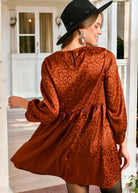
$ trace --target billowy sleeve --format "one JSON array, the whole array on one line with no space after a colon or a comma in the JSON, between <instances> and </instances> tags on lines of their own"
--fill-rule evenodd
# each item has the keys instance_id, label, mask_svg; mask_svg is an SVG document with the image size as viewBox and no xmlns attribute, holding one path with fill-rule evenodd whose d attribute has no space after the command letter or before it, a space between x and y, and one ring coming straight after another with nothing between
<instances>
[{"instance_id":1,"label":"billowy sleeve","mask_svg":"<svg viewBox=\"0 0 138 193\"><path fill-rule=\"evenodd\" d=\"M108 119L111 127L113 131L116 143L120 145L124 140L125 138L125 134L127 127L127 118L125 104L124 96L120 78L119 76L118 69L116 61L116 59L113 53L109 52L110 61L107 67L105 75L105 94L106 98L107 114Z\"/></svg>"},{"instance_id":2,"label":"billowy sleeve","mask_svg":"<svg viewBox=\"0 0 138 193\"><path fill-rule=\"evenodd\" d=\"M33 99L32 101L29 101L28 107L26 112L25 115L28 121L35 122L45 122L47 123L55 121L58 117L59 113L59 102L58 97L55 86L47 67L47 63L46 59L45 59L42 64L41 73L42 78L41 81L41 85L40 87L43 98L43 100L41 101L37 99Z\"/></svg>"}]
</instances>

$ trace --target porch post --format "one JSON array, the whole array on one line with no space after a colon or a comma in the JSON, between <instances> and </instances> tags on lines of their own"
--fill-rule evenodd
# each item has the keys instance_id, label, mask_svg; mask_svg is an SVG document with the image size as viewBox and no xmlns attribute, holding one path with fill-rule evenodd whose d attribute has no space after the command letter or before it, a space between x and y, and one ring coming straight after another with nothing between
<instances>
[{"instance_id":1,"label":"porch post","mask_svg":"<svg viewBox=\"0 0 138 193\"><path fill-rule=\"evenodd\" d=\"M113 52L116 57L117 55L117 2L113 2L111 6L108 8L110 9L109 14L109 18L108 16L109 22L109 29L108 31L110 32L108 33L109 35L108 43L109 41L108 49Z\"/></svg>"},{"instance_id":2,"label":"porch post","mask_svg":"<svg viewBox=\"0 0 138 193\"><path fill-rule=\"evenodd\" d=\"M2 72L2 62L1 47L1 43L0 46L0 192L3 193L12 193L9 186L9 176L8 169L9 171L8 164L8 144L7 127L7 120L6 103L4 93L4 78ZM1 39L1 4L2 4L0 0L0 42L2 42Z\"/></svg>"},{"instance_id":3,"label":"porch post","mask_svg":"<svg viewBox=\"0 0 138 193\"><path fill-rule=\"evenodd\" d=\"M124 23L124 58L127 59L128 59L128 54L129 48L128 45L129 47L128 43L129 44L128 40L129 36L129 25L130 11L129 6L130 8L130 1L126 1L125 4L125 8Z\"/></svg>"},{"instance_id":4,"label":"porch post","mask_svg":"<svg viewBox=\"0 0 138 193\"><path fill-rule=\"evenodd\" d=\"M138 24L137 20L138 16L137 5L138 7L138 1L136 0L130 0L130 13L129 40L128 62L127 81L127 95L126 99L127 107L128 123L127 138L128 149L130 156L130 165L124 172L124 174L128 177L133 174L134 175L136 175L136 114L137 94L137 75L138 55Z\"/></svg>"}]
</instances>

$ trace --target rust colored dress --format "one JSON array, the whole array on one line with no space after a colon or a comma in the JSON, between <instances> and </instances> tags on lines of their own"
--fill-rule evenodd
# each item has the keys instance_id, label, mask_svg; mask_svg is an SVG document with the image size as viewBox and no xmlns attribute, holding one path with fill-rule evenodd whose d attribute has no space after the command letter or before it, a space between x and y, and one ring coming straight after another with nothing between
<instances>
[{"instance_id":1,"label":"rust colored dress","mask_svg":"<svg viewBox=\"0 0 138 193\"><path fill-rule=\"evenodd\" d=\"M121 174L120 167L121 161L119 157L116 144L121 144L125 137L125 133L127 126L126 112L122 87L115 58L112 52L109 51L104 48L83 46L70 51L58 51L47 57L42 64L42 71L41 90L43 98L42 102L37 99L30 101L25 115L28 121L37 122L41 123L32 136L15 154L11 159L16 167L25 170L38 174L59 176L69 183L84 185L96 185L105 188L109 188L113 186L117 180L121 178Z\"/></svg>"}]
</instances>

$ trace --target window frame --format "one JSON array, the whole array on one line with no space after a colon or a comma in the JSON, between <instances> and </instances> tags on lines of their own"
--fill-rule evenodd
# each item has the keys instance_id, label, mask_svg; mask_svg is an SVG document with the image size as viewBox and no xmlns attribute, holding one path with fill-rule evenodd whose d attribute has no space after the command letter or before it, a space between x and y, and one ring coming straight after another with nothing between
<instances>
[{"instance_id":1,"label":"window frame","mask_svg":"<svg viewBox=\"0 0 138 193\"><path fill-rule=\"evenodd\" d=\"M39 22L39 13L52 13L53 33L53 53L57 48L57 47L55 43L57 40L56 34L57 30L56 23L55 24L56 12L56 8L54 7L29 7L23 6L19 6L16 8L17 12L17 53L22 55L25 54L30 55L28 54L32 55L36 54L38 55L42 54L40 55L47 55L47 54L49 55L50 53L40 53L40 39ZM19 40L20 35L19 32L19 15L20 11L22 13L34 13L35 15L35 34L32 35L35 37L35 53L20 53Z\"/></svg>"}]
</instances>

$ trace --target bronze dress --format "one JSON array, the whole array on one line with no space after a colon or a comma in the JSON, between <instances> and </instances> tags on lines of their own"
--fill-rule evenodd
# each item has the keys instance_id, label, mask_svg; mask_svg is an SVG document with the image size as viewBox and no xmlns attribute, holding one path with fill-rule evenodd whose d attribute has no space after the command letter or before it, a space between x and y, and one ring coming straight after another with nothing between
<instances>
[{"instance_id":1,"label":"bronze dress","mask_svg":"<svg viewBox=\"0 0 138 193\"><path fill-rule=\"evenodd\" d=\"M41 91L43 98L42 102L37 99L35 99L29 102L28 108L26 114L25 114L28 121L37 122L41 123L32 136L15 154L11 159L16 167L25 170L38 174L59 176L69 183L85 185L96 185L105 188L109 188L113 186L117 180L121 178L121 172L120 168L121 160L119 157L116 144L121 144L125 137L125 133L127 126L127 121L124 97L115 57L112 52L109 51L104 48L84 46L70 51L58 51L47 57L42 64L42 70Z\"/></svg>"}]
</instances>

